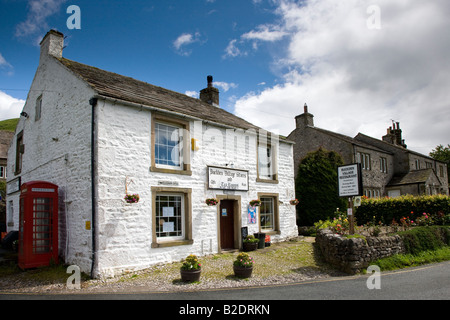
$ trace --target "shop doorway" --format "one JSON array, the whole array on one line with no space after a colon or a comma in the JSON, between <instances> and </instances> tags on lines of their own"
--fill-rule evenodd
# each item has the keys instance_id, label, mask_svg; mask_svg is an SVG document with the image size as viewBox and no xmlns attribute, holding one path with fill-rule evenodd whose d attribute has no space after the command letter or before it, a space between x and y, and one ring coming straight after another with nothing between
<instances>
[{"instance_id":1,"label":"shop doorway","mask_svg":"<svg viewBox=\"0 0 450 320\"><path fill-rule=\"evenodd\" d=\"M218 207L218 233L219 253L223 250L232 250L240 248L240 232L239 232L241 224L240 209L240 196L218 196L220 203Z\"/></svg>"},{"instance_id":2,"label":"shop doorway","mask_svg":"<svg viewBox=\"0 0 450 320\"><path fill-rule=\"evenodd\" d=\"M225 250L230 249L235 249L234 238L235 237L234 230L234 200L222 200L220 203L220 229L221 249Z\"/></svg>"}]
</instances>

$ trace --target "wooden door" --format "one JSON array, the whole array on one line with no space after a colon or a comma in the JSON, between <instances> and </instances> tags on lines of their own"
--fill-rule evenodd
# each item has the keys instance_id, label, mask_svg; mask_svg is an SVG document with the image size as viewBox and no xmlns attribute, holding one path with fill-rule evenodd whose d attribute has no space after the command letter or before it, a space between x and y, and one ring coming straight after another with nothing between
<instances>
[{"instance_id":1,"label":"wooden door","mask_svg":"<svg viewBox=\"0 0 450 320\"><path fill-rule=\"evenodd\" d=\"M234 238L234 200L220 200L220 229L221 249L235 249Z\"/></svg>"}]
</instances>

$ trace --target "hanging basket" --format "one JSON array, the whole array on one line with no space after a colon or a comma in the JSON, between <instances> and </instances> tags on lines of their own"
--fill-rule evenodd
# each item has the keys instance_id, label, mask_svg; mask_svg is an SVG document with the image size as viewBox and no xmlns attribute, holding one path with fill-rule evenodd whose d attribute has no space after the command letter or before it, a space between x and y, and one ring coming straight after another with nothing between
<instances>
[{"instance_id":1,"label":"hanging basket","mask_svg":"<svg viewBox=\"0 0 450 320\"><path fill-rule=\"evenodd\" d=\"M261 205L261 201L259 200L252 200L249 202L250 206L255 207L259 207Z\"/></svg>"},{"instance_id":2,"label":"hanging basket","mask_svg":"<svg viewBox=\"0 0 450 320\"><path fill-rule=\"evenodd\" d=\"M138 203L140 199L139 195L137 194L127 194L124 198L124 199L126 202L127 203L133 204L134 203Z\"/></svg>"},{"instance_id":3,"label":"hanging basket","mask_svg":"<svg viewBox=\"0 0 450 320\"><path fill-rule=\"evenodd\" d=\"M210 199L206 199L205 203L209 206L214 206L218 204L219 202L219 200L214 198L208 198Z\"/></svg>"}]
</instances>

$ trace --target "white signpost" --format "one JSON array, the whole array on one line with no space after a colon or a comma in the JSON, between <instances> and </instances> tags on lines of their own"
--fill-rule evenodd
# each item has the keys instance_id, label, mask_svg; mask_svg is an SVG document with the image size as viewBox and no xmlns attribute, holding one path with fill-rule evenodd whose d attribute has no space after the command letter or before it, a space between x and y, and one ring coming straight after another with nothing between
<instances>
[{"instance_id":1,"label":"white signpost","mask_svg":"<svg viewBox=\"0 0 450 320\"><path fill-rule=\"evenodd\" d=\"M347 197L349 201L348 214L350 225L350 234L354 234L353 204L352 197L357 197L362 196L363 190L362 178L361 171L361 164L353 164L349 165L343 166L338 167L338 174L339 196L342 197Z\"/></svg>"},{"instance_id":2,"label":"white signpost","mask_svg":"<svg viewBox=\"0 0 450 320\"><path fill-rule=\"evenodd\" d=\"M361 175L360 164L351 164L353 165L342 166L338 167L339 192L339 197L345 197L362 196L362 180Z\"/></svg>"}]
</instances>

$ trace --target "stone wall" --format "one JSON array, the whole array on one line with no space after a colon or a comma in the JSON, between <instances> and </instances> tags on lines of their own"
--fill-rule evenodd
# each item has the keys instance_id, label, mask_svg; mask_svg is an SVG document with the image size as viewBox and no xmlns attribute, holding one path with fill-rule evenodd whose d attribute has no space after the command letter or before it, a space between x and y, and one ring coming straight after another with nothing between
<instances>
[{"instance_id":1,"label":"stone wall","mask_svg":"<svg viewBox=\"0 0 450 320\"><path fill-rule=\"evenodd\" d=\"M319 246L322 253L326 261L336 267L340 270L350 274L355 274L368 267L372 261L397 254L404 253L405 249L402 241L399 235L392 236L357 238L346 238L327 229L322 229L317 233L316 242Z\"/></svg>"}]
</instances>

